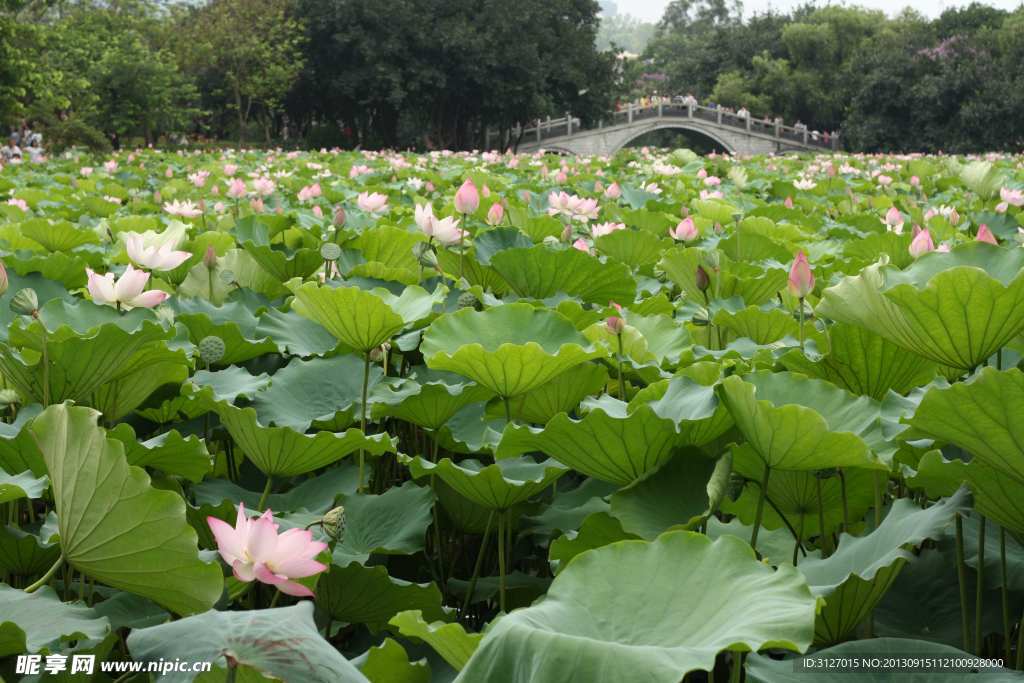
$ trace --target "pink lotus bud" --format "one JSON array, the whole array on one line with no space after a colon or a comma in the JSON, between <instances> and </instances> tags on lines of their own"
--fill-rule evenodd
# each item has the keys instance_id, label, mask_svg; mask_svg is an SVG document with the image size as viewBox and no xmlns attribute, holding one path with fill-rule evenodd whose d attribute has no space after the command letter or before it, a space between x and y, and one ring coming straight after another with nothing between
<instances>
[{"instance_id":1,"label":"pink lotus bud","mask_svg":"<svg viewBox=\"0 0 1024 683\"><path fill-rule=\"evenodd\" d=\"M566 173L561 169L555 176L555 181L560 184L563 184L567 182L567 177Z\"/></svg>"},{"instance_id":2,"label":"pink lotus bud","mask_svg":"<svg viewBox=\"0 0 1024 683\"><path fill-rule=\"evenodd\" d=\"M454 201L455 207L459 213L468 214L474 213L479 206L480 198L477 188L471 179L466 179L459 189L456 193Z\"/></svg>"},{"instance_id":3,"label":"pink lotus bud","mask_svg":"<svg viewBox=\"0 0 1024 683\"><path fill-rule=\"evenodd\" d=\"M208 246L203 257L203 264L211 271L217 268L218 258L216 252L213 246Z\"/></svg>"},{"instance_id":4,"label":"pink lotus bud","mask_svg":"<svg viewBox=\"0 0 1024 683\"><path fill-rule=\"evenodd\" d=\"M494 203L488 211L486 219L487 224L493 226L500 224L504 217L504 207L499 203Z\"/></svg>"},{"instance_id":5,"label":"pink lotus bud","mask_svg":"<svg viewBox=\"0 0 1024 683\"><path fill-rule=\"evenodd\" d=\"M621 195L621 188L617 182L613 182L604 192L604 195L608 198L613 199L618 199Z\"/></svg>"},{"instance_id":6,"label":"pink lotus bud","mask_svg":"<svg viewBox=\"0 0 1024 683\"><path fill-rule=\"evenodd\" d=\"M915 176L911 176L910 181L911 186L915 187L919 187L920 185L920 179L918 176L914 175Z\"/></svg>"},{"instance_id":7,"label":"pink lotus bud","mask_svg":"<svg viewBox=\"0 0 1024 683\"><path fill-rule=\"evenodd\" d=\"M787 196L784 202L784 206L788 209L792 209L794 208L794 204L793 200L791 196Z\"/></svg>"},{"instance_id":8,"label":"pink lotus bud","mask_svg":"<svg viewBox=\"0 0 1024 683\"><path fill-rule=\"evenodd\" d=\"M691 241L699 237L699 233L692 217L688 217L678 223L675 229L670 229L669 234L672 238L678 241Z\"/></svg>"},{"instance_id":9,"label":"pink lotus bud","mask_svg":"<svg viewBox=\"0 0 1024 683\"><path fill-rule=\"evenodd\" d=\"M790 270L788 281L788 289L793 296L802 299L814 289L815 279L805 253L801 251L797 253Z\"/></svg>"},{"instance_id":10,"label":"pink lotus bud","mask_svg":"<svg viewBox=\"0 0 1024 683\"><path fill-rule=\"evenodd\" d=\"M323 212L320 206L319 205L315 205L312 209L312 213L318 218L322 218L323 216Z\"/></svg>"},{"instance_id":11,"label":"pink lotus bud","mask_svg":"<svg viewBox=\"0 0 1024 683\"><path fill-rule=\"evenodd\" d=\"M708 173L707 172L704 168L702 168L698 171L697 176L697 178L702 180L707 177Z\"/></svg>"},{"instance_id":12,"label":"pink lotus bud","mask_svg":"<svg viewBox=\"0 0 1024 683\"><path fill-rule=\"evenodd\" d=\"M935 246L929 231L927 229L923 229L914 237L909 248L910 253L915 259L924 254L935 250Z\"/></svg>"},{"instance_id":13,"label":"pink lotus bud","mask_svg":"<svg viewBox=\"0 0 1024 683\"><path fill-rule=\"evenodd\" d=\"M986 224L980 224L976 236L977 241L991 244L998 245L998 242L994 235Z\"/></svg>"},{"instance_id":14,"label":"pink lotus bud","mask_svg":"<svg viewBox=\"0 0 1024 683\"><path fill-rule=\"evenodd\" d=\"M573 232L571 224L566 224L563 229L561 237L561 240L566 242L572 239Z\"/></svg>"},{"instance_id":15,"label":"pink lotus bud","mask_svg":"<svg viewBox=\"0 0 1024 683\"><path fill-rule=\"evenodd\" d=\"M999 202L995 208L995 212L1002 214L1006 213L1008 209L1008 202Z\"/></svg>"},{"instance_id":16,"label":"pink lotus bud","mask_svg":"<svg viewBox=\"0 0 1024 683\"><path fill-rule=\"evenodd\" d=\"M335 210L333 217L333 221L336 226L340 227L344 225L346 220L346 215L345 211L342 206L339 205Z\"/></svg>"},{"instance_id":17,"label":"pink lotus bud","mask_svg":"<svg viewBox=\"0 0 1024 683\"><path fill-rule=\"evenodd\" d=\"M155 191L153 194L153 201L158 204L161 203L162 197L161 193L159 191Z\"/></svg>"},{"instance_id":18,"label":"pink lotus bud","mask_svg":"<svg viewBox=\"0 0 1024 683\"><path fill-rule=\"evenodd\" d=\"M604 192L604 187L603 183L599 180L595 182L594 188L594 192L596 193L600 193Z\"/></svg>"},{"instance_id":19,"label":"pink lotus bud","mask_svg":"<svg viewBox=\"0 0 1024 683\"><path fill-rule=\"evenodd\" d=\"M432 193L435 191L435 187L433 183L431 181L427 181L424 185L424 190L425 188L428 193Z\"/></svg>"},{"instance_id":20,"label":"pink lotus bud","mask_svg":"<svg viewBox=\"0 0 1024 683\"><path fill-rule=\"evenodd\" d=\"M173 177L174 173L171 167L167 167L165 171L165 177L167 178L171 178Z\"/></svg>"},{"instance_id":21,"label":"pink lotus bud","mask_svg":"<svg viewBox=\"0 0 1024 683\"><path fill-rule=\"evenodd\" d=\"M591 252L589 246L585 240L581 238L579 238L573 242L573 248L588 254Z\"/></svg>"},{"instance_id":22,"label":"pink lotus bud","mask_svg":"<svg viewBox=\"0 0 1024 683\"><path fill-rule=\"evenodd\" d=\"M611 333L617 335L621 334L623 332L625 325L624 321L621 317L615 316L609 316L605 322L606 329Z\"/></svg>"},{"instance_id":23,"label":"pink lotus bud","mask_svg":"<svg viewBox=\"0 0 1024 683\"><path fill-rule=\"evenodd\" d=\"M949 216L949 222L953 225L959 225L961 218L958 212L957 212L955 208L950 211Z\"/></svg>"},{"instance_id":24,"label":"pink lotus bud","mask_svg":"<svg viewBox=\"0 0 1024 683\"><path fill-rule=\"evenodd\" d=\"M264 210L264 203L262 198L257 197L253 199L250 203L252 210L256 213L262 213Z\"/></svg>"},{"instance_id":25,"label":"pink lotus bud","mask_svg":"<svg viewBox=\"0 0 1024 683\"><path fill-rule=\"evenodd\" d=\"M482 186L481 191L481 196L485 198L486 198L490 197L491 193L491 192L489 188L486 184Z\"/></svg>"},{"instance_id":26,"label":"pink lotus bud","mask_svg":"<svg viewBox=\"0 0 1024 683\"><path fill-rule=\"evenodd\" d=\"M706 292L710 285L710 278L707 272L703 267L699 265L696 270L695 275L695 283L698 289L702 292Z\"/></svg>"}]
</instances>

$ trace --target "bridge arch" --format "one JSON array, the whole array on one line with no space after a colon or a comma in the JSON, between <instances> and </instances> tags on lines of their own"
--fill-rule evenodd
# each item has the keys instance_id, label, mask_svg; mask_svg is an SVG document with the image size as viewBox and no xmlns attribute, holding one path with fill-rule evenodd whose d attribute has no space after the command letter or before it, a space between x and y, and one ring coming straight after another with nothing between
<instances>
[{"instance_id":1,"label":"bridge arch","mask_svg":"<svg viewBox=\"0 0 1024 683\"><path fill-rule=\"evenodd\" d=\"M706 137L722 147L731 155L736 153L735 146L723 136L708 127L683 119L677 120L664 120L655 122L648 125L626 131L623 139L615 144L610 151L610 155L614 155L635 140L647 134L660 130L672 129L693 132Z\"/></svg>"}]
</instances>

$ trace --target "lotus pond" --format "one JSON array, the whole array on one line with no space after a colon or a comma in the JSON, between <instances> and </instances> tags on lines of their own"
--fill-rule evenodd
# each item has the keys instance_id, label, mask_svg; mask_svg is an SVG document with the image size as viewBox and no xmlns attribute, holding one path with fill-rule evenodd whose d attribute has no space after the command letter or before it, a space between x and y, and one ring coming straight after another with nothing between
<instances>
[{"instance_id":1,"label":"lotus pond","mask_svg":"<svg viewBox=\"0 0 1024 683\"><path fill-rule=\"evenodd\" d=\"M161 680L415 683L768 681L962 680L964 667L986 666L986 680L1014 679L1024 660L1024 247L1024 160L1016 156L735 158L643 149L601 159L534 155L139 151L7 166L0 171L0 256L5 267L0 305L0 677L10 680ZM131 661L165 667L163 675L106 667ZM91 657L96 669L72 672L68 663Z\"/></svg>"}]
</instances>

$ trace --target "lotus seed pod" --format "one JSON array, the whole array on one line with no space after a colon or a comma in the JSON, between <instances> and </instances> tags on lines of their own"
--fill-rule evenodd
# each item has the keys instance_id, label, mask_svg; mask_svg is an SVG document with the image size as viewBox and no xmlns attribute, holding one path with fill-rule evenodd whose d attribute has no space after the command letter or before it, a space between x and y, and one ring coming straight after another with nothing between
<instances>
[{"instance_id":1,"label":"lotus seed pod","mask_svg":"<svg viewBox=\"0 0 1024 683\"><path fill-rule=\"evenodd\" d=\"M33 288L24 288L17 292L11 300L10 307L13 312L24 315L31 315L35 314L39 307L37 294Z\"/></svg>"},{"instance_id":2,"label":"lotus seed pod","mask_svg":"<svg viewBox=\"0 0 1024 683\"><path fill-rule=\"evenodd\" d=\"M320 248L320 254L326 261L335 261L340 258L342 251L340 246L333 242L324 242Z\"/></svg>"},{"instance_id":3,"label":"lotus seed pod","mask_svg":"<svg viewBox=\"0 0 1024 683\"><path fill-rule=\"evenodd\" d=\"M323 517L321 523L324 531L333 541L340 542L344 537L346 526L346 518L344 506L338 506L328 511Z\"/></svg>"},{"instance_id":4,"label":"lotus seed pod","mask_svg":"<svg viewBox=\"0 0 1024 683\"><path fill-rule=\"evenodd\" d=\"M473 294L469 292L464 292L459 295L457 302L457 306L459 309L466 308L473 308L479 310L479 302Z\"/></svg>"},{"instance_id":5,"label":"lotus seed pod","mask_svg":"<svg viewBox=\"0 0 1024 683\"><path fill-rule=\"evenodd\" d=\"M224 342L220 337L211 335L203 338L198 345L198 349L200 357L203 362L211 365L216 363L223 359L226 350Z\"/></svg>"},{"instance_id":6,"label":"lotus seed pod","mask_svg":"<svg viewBox=\"0 0 1024 683\"><path fill-rule=\"evenodd\" d=\"M385 358L387 353L390 351L391 345L388 341L369 351L369 359L373 362L380 362Z\"/></svg>"}]
</instances>

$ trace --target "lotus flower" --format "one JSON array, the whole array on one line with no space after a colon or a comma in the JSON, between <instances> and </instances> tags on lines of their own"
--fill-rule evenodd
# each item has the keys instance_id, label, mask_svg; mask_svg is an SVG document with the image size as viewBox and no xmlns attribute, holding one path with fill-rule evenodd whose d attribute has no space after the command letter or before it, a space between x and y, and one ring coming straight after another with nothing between
<instances>
[{"instance_id":1,"label":"lotus flower","mask_svg":"<svg viewBox=\"0 0 1024 683\"><path fill-rule=\"evenodd\" d=\"M229 163L223 166L223 172L225 176L230 177L236 173L238 169L237 165Z\"/></svg>"},{"instance_id":2,"label":"lotus flower","mask_svg":"<svg viewBox=\"0 0 1024 683\"><path fill-rule=\"evenodd\" d=\"M1024 206L1024 191L1003 187L1000 191L1000 199L1008 204L1017 207Z\"/></svg>"},{"instance_id":3,"label":"lotus flower","mask_svg":"<svg viewBox=\"0 0 1024 683\"><path fill-rule=\"evenodd\" d=\"M252 181L253 190L258 194L262 196L267 196L271 194L275 191L276 187L275 183L270 178L263 176L264 177L259 177Z\"/></svg>"},{"instance_id":4,"label":"lotus flower","mask_svg":"<svg viewBox=\"0 0 1024 683\"><path fill-rule=\"evenodd\" d=\"M622 223L605 222L605 223L592 225L590 229L592 237L597 238L611 233L616 231L625 229L627 227Z\"/></svg>"},{"instance_id":5,"label":"lotus flower","mask_svg":"<svg viewBox=\"0 0 1024 683\"><path fill-rule=\"evenodd\" d=\"M83 177L87 177L91 175L94 171L93 167L81 167L79 171Z\"/></svg>"},{"instance_id":6,"label":"lotus flower","mask_svg":"<svg viewBox=\"0 0 1024 683\"><path fill-rule=\"evenodd\" d=\"M998 245L998 241L985 223L979 225L976 237L976 240L980 242L984 242L995 245Z\"/></svg>"},{"instance_id":7,"label":"lotus flower","mask_svg":"<svg viewBox=\"0 0 1024 683\"><path fill-rule=\"evenodd\" d=\"M421 204L415 206L414 215L415 222L422 232L428 236L432 234L432 224L434 217L432 206L429 204Z\"/></svg>"},{"instance_id":8,"label":"lotus flower","mask_svg":"<svg viewBox=\"0 0 1024 683\"><path fill-rule=\"evenodd\" d=\"M243 198L247 192L246 184L244 180L240 179L232 179L228 186L228 188L226 193L228 197L236 199Z\"/></svg>"},{"instance_id":9,"label":"lotus flower","mask_svg":"<svg viewBox=\"0 0 1024 683\"><path fill-rule=\"evenodd\" d=\"M579 238L573 242L572 246L576 249L585 253L590 254L590 248L587 242L583 238Z\"/></svg>"},{"instance_id":10,"label":"lotus flower","mask_svg":"<svg viewBox=\"0 0 1024 683\"><path fill-rule=\"evenodd\" d=\"M125 233L125 241L127 253L132 262L140 266L159 271L173 270L186 261L191 257L191 253L184 251L178 251L168 242L147 241L144 235L136 233Z\"/></svg>"},{"instance_id":11,"label":"lotus flower","mask_svg":"<svg viewBox=\"0 0 1024 683\"><path fill-rule=\"evenodd\" d=\"M118 162L115 160L110 160L104 163L104 167L105 171L109 174L113 174L118 168Z\"/></svg>"},{"instance_id":12,"label":"lotus flower","mask_svg":"<svg viewBox=\"0 0 1024 683\"><path fill-rule=\"evenodd\" d=\"M806 297L814 288L815 280L805 253L801 251L797 253L789 273L788 282L788 289L793 296L802 299Z\"/></svg>"},{"instance_id":13,"label":"lotus flower","mask_svg":"<svg viewBox=\"0 0 1024 683\"><path fill-rule=\"evenodd\" d=\"M902 234L904 223L903 216L897 207L893 206L887 211L883 220L884 223L890 231L898 234Z\"/></svg>"},{"instance_id":14,"label":"lotus flower","mask_svg":"<svg viewBox=\"0 0 1024 683\"><path fill-rule=\"evenodd\" d=\"M388 196L378 193L361 192L357 198L357 206L362 210L368 213L382 213L387 211Z\"/></svg>"},{"instance_id":15,"label":"lotus flower","mask_svg":"<svg viewBox=\"0 0 1024 683\"><path fill-rule=\"evenodd\" d=\"M471 179L466 179L459 189L456 193L454 201L456 211L463 214L470 214L476 211L480 202L480 196L475 185Z\"/></svg>"},{"instance_id":16,"label":"lotus flower","mask_svg":"<svg viewBox=\"0 0 1024 683\"><path fill-rule=\"evenodd\" d=\"M12 198L7 201L7 204L16 207L22 211L27 212L29 211L29 207L26 201L22 199L16 198Z\"/></svg>"},{"instance_id":17,"label":"lotus flower","mask_svg":"<svg viewBox=\"0 0 1024 683\"><path fill-rule=\"evenodd\" d=\"M313 591L292 579L308 577L327 570L327 566L313 559L328 547L325 543L312 540L312 533L308 530L293 528L278 534L279 525L274 522L271 510L266 510L259 518L248 519L243 503L239 503L235 527L215 517L209 516L207 521L218 545L218 551L224 561L232 567L233 574L238 580L246 583L256 580L275 587L283 593L299 597L312 597Z\"/></svg>"},{"instance_id":18,"label":"lotus flower","mask_svg":"<svg viewBox=\"0 0 1024 683\"><path fill-rule=\"evenodd\" d=\"M453 244L460 241L467 233L458 227L460 221L452 217L448 217L441 219L432 216L430 228L426 233L442 244L447 245Z\"/></svg>"},{"instance_id":19,"label":"lotus flower","mask_svg":"<svg viewBox=\"0 0 1024 683\"><path fill-rule=\"evenodd\" d=\"M86 271L88 278L88 290L94 302L98 304L109 304L128 309L137 307L150 308L160 304L168 298L169 293L158 290L143 291L150 277L149 272L133 269L130 264L115 284L114 273L99 275L87 267Z\"/></svg>"},{"instance_id":20,"label":"lotus flower","mask_svg":"<svg viewBox=\"0 0 1024 683\"><path fill-rule=\"evenodd\" d=\"M618 199L621 195L621 187L617 182L613 182L604 192L605 196L610 199Z\"/></svg>"},{"instance_id":21,"label":"lotus flower","mask_svg":"<svg viewBox=\"0 0 1024 683\"><path fill-rule=\"evenodd\" d=\"M793 182L794 187L801 190L810 190L816 188L816 183L812 180L808 178L800 178Z\"/></svg>"},{"instance_id":22,"label":"lotus flower","mask_svg":"<svg viewBox=\"0 0 1024 683\"><path fill-rule=\"evenodd\" d=\"M299 201L304 202L313 199L322 195L322 191L318 182L311 185L303 187L298 193L297 197Z\"/></svg>"},{"instance_id":23,"label":"lotus flower","mask_svg":"<svg viewBox=\"0 0 1024 683\"><path fill-rule=\"evenodd\" d=\"M169 214L186 218L193 218L200 215L202 211L195 203L189 200L179 202L175 201L168 202L163 205L164 210Z\"/></svg>"},{"instance_id":24,"label":"lotus flower","mask_svg":"<svg viewBox=\"0 0 1024 683\"><path fill-rule=\"evenodd\" d=\"M210 171L202 170L195 173L190 174L187 176L189 180L195 187L200 188L204 187L207 180L210 174Z\"/></svg>"},{"instance_id":25,"label":"lotus flower","mask_svg":"<svg viewBox=\"0 0 1024 683\"><path fill-rule=\"evenodd\" d=\"M791 196L787 196L785 200L784 199L784 204L785 208L789 209L793 209L794 208L794 204L793 200Z\"/></svg>"},{"instance_id":26,"label":"lotus flower","mask_svg":"<svg viewBox=\"0 0 1024 683\"><path fill-rule=\"evenodd\" d=\"M699 233L692 217L687 217L680 221L674 229L669 229L669 235L674 239L678 241L691 241L699 237Z\"/></svg>"},{"instance_id":27,"label":"lotus flower","mask_svg":"<svg viewBox=\"0 0 1024 683\"><path fill-rule=\"evenodd\" d=\"M504 217L504 208L500 202L496 202L489 209L485 220L488 225L495 226L500 224Z\"/></svg>"},{"instance_id":28,"label":"lotus flower","mask_svg":"<svg viewBox=\"0 0 1024 683\"><path fill-rule=\"evenodd\" d=\"M927 253L935 250L935 246L930 233L928 229L923 229L915 235L911 243L909 249L910 254L915 258Z\"/></svg>"}]
</instances>

